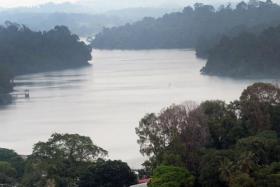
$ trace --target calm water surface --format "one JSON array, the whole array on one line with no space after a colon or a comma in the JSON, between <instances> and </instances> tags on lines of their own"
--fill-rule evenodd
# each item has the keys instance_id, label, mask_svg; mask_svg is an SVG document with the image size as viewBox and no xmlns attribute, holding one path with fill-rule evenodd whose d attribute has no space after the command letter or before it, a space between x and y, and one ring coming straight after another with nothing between
<instances>
[{"instance_id":1,"label":"calm water surface","mask_svg":"<svg viewBox=\"0 0 280 187\"><path fill-rule=\"evenodd\" d=\"M181 103L189 100L198 102L208 99L222 99L228 101L237 99L243 89L254 81L244 81L204 76L200 75L199 71L206 61L197 59L193 51L183 50L124 51L100 51L94 50L93 66L81 69L35 74L18 77L16 91L21 92L25 89L30 89L31 99L18 98L13 105L0 109L1 130L0 135L0 146L14 149L21 154L31 154L33 144L41 140L45 141L53 132L68 133L77 133L91 137L94 143L109 151L111 159L121 159L128 162L133 167L138 167L143 160L139 152L139 147L136 142L135 128L142 116L150 112L159 112L160 109L173 103Z\"/></svg>"}]
</instances>

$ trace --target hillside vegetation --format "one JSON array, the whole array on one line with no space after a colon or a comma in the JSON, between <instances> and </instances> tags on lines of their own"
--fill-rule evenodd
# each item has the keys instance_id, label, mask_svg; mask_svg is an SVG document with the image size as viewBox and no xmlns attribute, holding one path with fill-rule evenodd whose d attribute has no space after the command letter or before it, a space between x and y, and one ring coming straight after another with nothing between
<instances>
[{"instance_id":1,"label":"hillside vegetation","mask_svg":"<svg viewBox=\"0 0 280 187\"><path fill-rule=\"evenodd\" d=\"M52 30L41 32L36 32L31 30L26 26L8 22L5 25L0 27L0 65L6 68L15 75L45 71L58 70L89 65L88 61L91 59L91 47L80 41L78 36L73 34L64 26L57 26Z\"/></svg>"},{"instance_id":2,"label":"hillside vegetation","mask_svg":"<svg viewBox=\"0 0 280 187\"><path fill-rule=\"evenodd\" d=\"M251 33L246 32L239 35L233 38L225 37L216 46L211 49L206 66L202 70L203 73L210 74L226 76L237 77L259 77L263 78L268 77L273 77L278 78L280 74L280 26L272 27L263 31L262 33L258 35Z\"/></svg>"},{"instance_id":3,"label":"hillside vegetation","mask_svg":"<svg viewBox=\"0 0 280 187\"><path fill-rule=\"evenodd\" d=\"M206 5L201 3L197 3L192 7L186 7L182 12L178 12L167 14L160 18L145 18L141 21L136 22L132 24L127 24L119 27L107 28L97 35L91 45L96 48L107 49L131 49L178 48L197 48L198 55L207 56L208 49L218 42L224 34L232 36L246 30L252 30L256 32L260 31L268 26L274 26L280 23L280 6L273 3L269 0L265 2L252 0L248 3L241 2L235 8L230 5L222 6L217 9L210 5Z\"/></svg>"},{"instance_id":4,"label":"hillside vegetation","mask_svg":"<svg viewBox=\"0 0 280 187\"><path fill-rule=\"evenodd\" d=\"M280 88L271 84L256 83L244 90L239 100L232 102L228 104L223 101L218 100L214 101L206 101L197 106L192 103L185 105L173 105L164 109L158 114L151 113L146 115L140 122L136 132L139 137L138 141L141 153L149 158L144 164L148 172L152 173L151 187L171 186L174 187L223 187L279 187L280 181Z\"/></svg>"}]
</instances>

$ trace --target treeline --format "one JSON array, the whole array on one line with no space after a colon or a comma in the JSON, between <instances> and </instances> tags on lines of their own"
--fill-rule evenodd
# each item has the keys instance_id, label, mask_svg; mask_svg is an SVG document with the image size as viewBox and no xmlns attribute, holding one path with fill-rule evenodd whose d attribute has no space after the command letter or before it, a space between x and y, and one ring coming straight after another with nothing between
<instances>
[{"instance_id":1,"label":"treeline","mask_svg":"<svg viewBox=\"0 0 280 187\"><path fill-rule=\"evenodd\" d=\"M279 78L280 72L280 26L272 27L263 31L262 33L258 35L251 33L246 32L232 38L224 37L216 46L211 49L206 66L202 70L203 73L210 74L225 76L238 77L257 77L261 78L272 77Z\"/></svg>"},{"instance_id":2,"label":"treeline","mask_svg":"<svg viewBox=\"0 0 280 187\"><path fill-rule=\"evenodd\" d=\"M0 184L6 186L39 187L47 187L51 186L64 187L99 187L103 186L110 187L127 187L136 183L136 176L126 163L119 161L106 160L107 151L93 144L92 140L89 137L81 136L77 134L53 134L47 142L39 142L34 145L33 152L29 157L21 156L12 150L0 148Z\"/></svg>"},{"instance_id":3,"label":"treeline","mask_svg":"<svg viewBox=\"0 0 280 187\"><path fill-rule=\"evenodd\" d=\"M259 32L264 28L275 25L280 24L280 6L269 0L265 2L254 0L250 0L249 3L241 2L234 8L229 4L225 6L222 6L217 9L210 5L205 5L197 2L193 7L186 7L183 11L164 15L163 17L157 19L151 18L146 18L141 21L131 24L127 24L121 27L107 28L97 35L93 41L92 46L97 48L112 49L142 49L165 48L197 48L198 55L206 57L210 47L217 43L224 34L232 36L236 35L241 32L247 30L251 30L255 32Z\"/></svg>"},{"instance_id":4,"label":"treeline","mask_svg":"<svg viewBox=\"0 0 280 187\"><path fill-rule=\"evenodd\" d=\"M251 0L247 3L241 2L233 8L229 3L227 6L222 6L217 9L210 5L205 5L197 2L193 7L187 7L181 12L167 14L162 17L157 19L151 18L146 18L141 21L135 23L109 29L104 29L103 32L99 33L92 42L92 46L96 48L109 49L144 49L167 48L195 48L198 57L208 58L208 62L205 68L201 71L206 74L228 76L241 78L248 77L252 78L259 77L266 78L279 77L280 66L278 62L280 57L278 40L279 36L280 14L280 6L274 3L270 0L265 1Z\"/></svg>"},{"instance_id":5,"label":"treeline","mask_svg":"<svg viewBox=\"0 0 280 187\"><path fill-rule=\"evenodd\" d=\"M276 187L280 186L280 97L280 87L271 84L259 83L255 83L243 91L239 100L227 104L222 101L206 101L197 106L193 103L181 105L173 105L163 110L158 114L147 114L140 122L136 132L139 137L138 141L141 153L149 158L144 164L152 177L149 187L160 187L164 186L181 187Z\"/></svg>"},{"instance_id":6,"label":"treeline","mask_svg":"<svg viewBox=\"0 0 280 187\"><path fill-rule=\"evenodd\" d=\"M71 33L66 26L57 26L52 30L41 32L36 32L31 30L25 26L9 22L6 22L4 26L0 26L0 66L5 68L15 75L45 71L65 69L66 68L70 68L88 65L88 62L91 58L91 48L82 42L79 41L79 37Z\"/></svg>"}]
</instances>

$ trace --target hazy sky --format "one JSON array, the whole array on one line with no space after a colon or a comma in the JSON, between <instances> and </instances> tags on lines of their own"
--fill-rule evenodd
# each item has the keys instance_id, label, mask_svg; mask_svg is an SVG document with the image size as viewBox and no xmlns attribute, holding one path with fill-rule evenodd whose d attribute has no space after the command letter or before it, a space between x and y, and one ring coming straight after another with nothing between
<instances>
[{"instance_id":1,"label":"hazy sky","mask_svg":"<svg viewBox=\"0 0 280 187\"><path fill-rule=\"evenodd\" d=\"M195 2L199 2L215 4L231 2L238 2L242 0L0 0L0 6L3 7L27 6L32 6L49 2L61 3L62 2L76 2L81 1L84 3L96 4L100 5L109 6L116 6L126 8L124 7L139 6L152 6L173 5L177 5L181 6L193 4Z\"/></svg>"},{"instance_id":2,"label":"hazy sky","mask_svg":"<svg viewBox=\"0 0 280 187\"><path fill-rule=\"evenodd\" d=\"M3 7L8 7L25 6L31 6L45 3L50 2L60 3L63 2L74 2L78 0L0 0L0 6Z\"/></svg>"}]
</instances>

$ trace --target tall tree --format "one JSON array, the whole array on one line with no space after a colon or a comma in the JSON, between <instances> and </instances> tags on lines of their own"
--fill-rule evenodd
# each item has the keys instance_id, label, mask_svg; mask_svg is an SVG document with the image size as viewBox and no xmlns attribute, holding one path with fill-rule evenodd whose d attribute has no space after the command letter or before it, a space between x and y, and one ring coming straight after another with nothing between
<instances>
[{"instance_id":1,"label":"tall tree","mask_svg":"<svg viewBox=\"0 0 280 187\"><path fill-rule=\"evenodd\" d=\"M79 182L79 187L93 187L97 186L116 187L127 187L131 185L136 184L136 176L126 163L125 163L121 161L110 161L98 160L97 163L91 165L87 170L82 176Z\"/></svg>"},{"instance_id":2,"label":"tall tree","mask_svg":"<svg viewBox=\"0 0 280 187\"><path fill-rule=\"evenodd\" d=\"M24 184L28 186L36 186L36 183L44 186L48 183L53 183L57 186L65 187L76 186L82 173L87 169L87 165L95 161L99 158L103 158L107 155L107 151L93 144L92 140L89 137L81 136L77 134L53 134L50 139L46 142L39 142L34 146L32 155L29 157L26 175L24 180ZM37 182L33 181L37 177Z\"/></svg>"}]
</instances>

